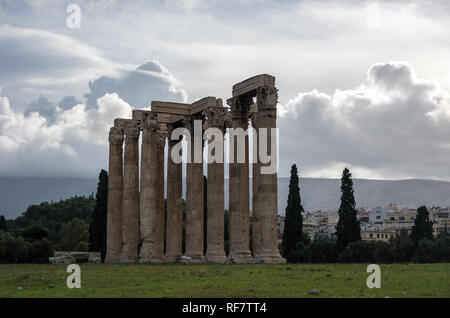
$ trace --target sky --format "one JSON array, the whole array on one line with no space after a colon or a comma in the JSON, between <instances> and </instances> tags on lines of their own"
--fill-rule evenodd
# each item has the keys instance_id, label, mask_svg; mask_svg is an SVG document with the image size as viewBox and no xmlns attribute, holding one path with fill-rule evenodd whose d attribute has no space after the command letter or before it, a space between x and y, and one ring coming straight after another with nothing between
<instances>
[{"instance_id":1,"label":"sky","mask_svg":"<svg viewBox=\"0 0 450 318\"><path fill-rule=\"evenodd\" d=\"M425 0L407 1L348 1L188 0L133 1L111 0L92 1L86 0L0 0L0 176L58 176L96 177L99 170L108 166L108 131L115 117L131 117L131 109L149 109L152 99L190 103L207 95L224 99L230 98L232 85L251 76L266 73L275 76L279 92L277 124L280 130L280 176L288 176L292 164L296 162L302 177L339 178L344 167L349 167L355 178L384 179L403 179L412 178L450 180L450 2ZM73 28L73 12L67 8L74 3L80 10L80 28Z\"/></svg>"}]
</instances>

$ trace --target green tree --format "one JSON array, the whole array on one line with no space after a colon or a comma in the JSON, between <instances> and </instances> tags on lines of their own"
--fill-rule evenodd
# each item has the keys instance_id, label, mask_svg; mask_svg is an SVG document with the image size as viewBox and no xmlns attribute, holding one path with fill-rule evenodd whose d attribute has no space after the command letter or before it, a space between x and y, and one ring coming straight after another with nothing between
<instances>
[{"instance_id":1,"label":"green tree","mask_svg":"<svg viewBox=\"0 0 450 318\"><path fill-rule=\"evenodd\" d=\"M2 214L0 217L0 231L8 232L7 231L7 225L5 217Z\"/></svg>"},{"instance_id":2,"label":"green tree","mask_svg":"<svg viewBox=\"0 0 450 318\"><path fill-rule=\"evenodd\" d=\"M425 238L433 241L433 226L432 228L433 223L429 219L429 214L428 209L424 206L422 206L417 209L417 212L413 228L412 227L411 237L416 247L418 246L420 241Z\"/></svg>"},{"instance_id":3,"label":"green tree","mask_svg":"<svg viewBox=\"0 0 450 318\"><path fill-rule=\"evenodd\" d=\"M302 214L304 210L301 203L298 172L295 163L291 168L291 172L287 205L286 209L285 222L282 241L282 249L287 260L290 261L290 256L295 249L298 243L302 242L303 219Z\"/></svg>"},{"instance_id":4,"label":"green tree","mask_svg":"<svg viewBox=\"0 0 450 318\"><path fill-rule=\"evenodd\" d=\"M69 251L87 251L87 244L89 241L89 225L85 221L75 218L68 223L64 223L61 228L61 239L58 247L62 250Z\"/></svg>"},{"instance_id":5,"label":"green tree","mask_svg":"<svg viewBox=\"0 0 450 318\"><path fill-rule=\"evenodd\" d=\"M94 252L101 252L101 255L103 262L106 254L107 209L108 191L108 173L104 170L100 171L99 178L96 196L96 204L93 213L92 217L92 221L89 227L89 251Z\"/></svg>"},{"instance_id":6,"label":"green tree","mask_svg":"<svg viewBox=\"0 0 450 318\"><path fill-rule=\"evenodd\" d=\"M336 228L337 244L339 251L343 251L348 244L354 242L361 240L360 225L359 221L357 219L357 213L354 195L352 176L349 170L345 167L341 180L341 204L338 212L339 218Z\"/></svg>"},{"instance_id":7,"label":"green tree","mask_svg":"<svg viewBox=\"0 0 450 318\"><path fill-rule=\"evenodd\" d=\"M49 234L49 230L40 224L36 224L27 227L22 231L22 235L21 236L27 241L40 241L46 238L48 238Z\"/></svg>"}]
</instances>

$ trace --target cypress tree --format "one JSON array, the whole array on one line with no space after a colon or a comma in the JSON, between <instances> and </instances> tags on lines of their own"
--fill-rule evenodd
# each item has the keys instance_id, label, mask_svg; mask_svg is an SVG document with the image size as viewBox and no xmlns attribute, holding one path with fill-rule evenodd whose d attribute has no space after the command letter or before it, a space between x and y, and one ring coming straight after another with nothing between
<instances>
[{"instance_id":1,"label":"cypress tree","mask_svg":"<svg viewBox=\"0 0 450 318\"><path fill-rule=\"evenodd\" d=\"M339 220L336 227L337 245L339 251L342 251L349 243L361 240L360 223L357 219L357 212L354 194L352 176L349 170L345 167L341 180L341 204L338 212L339 216Z\"/></svg>"},{"instance_id":2,"label":"cypress tree","mask_svg":"<svg viewBox=\"0 0 450 318\"><path fill-rule=\"evenodd\" d=\"M105 170L101 170L99 175L99 179L97 191L96 196L96 203L95 208L93 212L93 218L91 223L89 227L89 251L96 252L101 252L102 260L103 262L106 254L106 238L107 216L108 180L108 175Z\"/></svg>"},{"instance_id":3,"label":"cypress tree","mask_svg":"<svg viewBox=\"0 0 450 318\"><path fill-rule=\"evenodd\" d=\"M429 219L429 212L425 206L422 206L417 209L417 214L415 219L413 229L412 227L411 237L414 242L415 246L418 246L419 242L424 238L432 240L433 238L433 226L432 228L433 223Z\"/></svg>"},{"instance_id":4,"label":"cypress tree","mask_svg":"<svg viewBox=\"0 0 450 318\"><path fill-rule=\"evenodd\" d=\"M5 218L2 214L0 217L0 231L8 232L7 231L7 223Z\"/></svg>"},{"instance_id":5,"label":"cypress tree","mask_svg":"<svg viewBox=\"0 0 450 318\"><path fill-rule=\"evenodd\" d=\"M287 205L286 210L285 220L285 224L283 232L282 244L284 255L289 262L290 256L295 249L297 244L302 241L303 229L303 219L302 214L304 210L301 203L298 172L295 163L291 168L291 172Z\"/></svg>"}]
</instances>

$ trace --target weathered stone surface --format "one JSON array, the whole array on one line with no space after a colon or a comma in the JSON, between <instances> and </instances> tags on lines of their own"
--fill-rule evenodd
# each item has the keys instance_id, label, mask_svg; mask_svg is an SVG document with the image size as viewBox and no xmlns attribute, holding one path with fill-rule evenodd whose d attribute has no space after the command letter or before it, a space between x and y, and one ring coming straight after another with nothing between
<instances>
[{"instance_id":1,"label":"weathered stone surface","mask_svg":"<svg viewBox=\"0 0 450 318\"><path fill-rule=\"evenodd\" d=\"M139 135L139 131L135 125L129 125L125 130L125 137L124 170L123 183L122 224L122 232L123 244L120 262L136 262L137 258L139 238L139 154L139 147L138 143Z\"/></svg>"},{"instance_id":2,"label":"weathered stone surface","mask_svg":"<svg viewBox=\"0 0 450 318\"><path fill-rule=\"evenodd\" d=\"M66 264L64 265L72 264L76 263L76 259L70 256L59 256L57 257L52 257L54 258L50 260L52 264L57 264L55 265L62 264Z\"/></svg>"},{"instance_id":3,"label":"weathered stone surface","mask_svg":"<svg viewBox=\"0 0 450 318\"><path fill-rule=\"evenodd\" d=\"M151 262L158 263L163 262L164 258L164 148L167 135L167 125L159 123L157 128L156 145L156 158L155 163L156 171L154 172L156 176L154 185L156 194L155 207L156 208L153 214L152 222L153 234L153 250Z\"/></svg>"},{"instance_id":4,"label":"weathered stone surface","mask_svg":"<svg viewBox=\"0 0 450 318\"><path fill-rule=\"evenodd\" d=\"M109 156L108 198L107 207L107 251L105 261L108 262L118 262L122 251L122 202L123 180L122 154L123 150L123 133L122 129L113 126L110 130L109 141L110 145Z\"/></svg>"},{"instance_id":5,"label":"weathered stone surface","mask_svg":"<svg viewBox=\"0 0 450 318\"><path fill-rule=\"evenodd\" d=\"M187 163L186 184L186 241L185 256L190 257L193 263L204 262L203 246L204 240L203 228L204 216L204 203L203 174L203 163L194 163L194 152L192 148L191 153L187 155L191 157L191 163ZM188 128L191 134L191 140L194 140L193 131L193 125L191 124Z\"/></svg>"},{"instance_id":6,"label":"weathered stone surface","mask_svg":"<svg viewBox=\"0 0 450 318\"><path fill-rule=\"evenodd\" d=\"M260 241L260 236L261 232L260 225L260 218L258 214L257 209L259 199L258 190L258 182L259 182L258 178L260 171L258 163L252 163L252 195L253 193L252 200L252 249L253 253L259 249L258 244ZM258 134L256 128L254 131L255 134L253 142L258 141ZM256 117L253 122L255 128L256 122Z\"/></svg>"},{"instance_id":7,"label":"weathered stone surface","mask_svg":"<svg viewBox=\"0 0 450 318\"><path fill-rule=\"evenodd\" d=\"M59 251L55 251L52 260L51 260L53 264L63 264L84 263L88 262L93 263L101 263L101 252L81 252Z\"/></svg>"},{"instance_id":8,"label":"weathered stone surface","mask_svg":"<svg viewBox=\"0 0 450 318\"><path fill-rule=\"evenodd\" d=\"M182 164L173 162L170 154L171 154L173 147L181 141L177 141L169 140L168 158L167 189L167 209L166 232L166 252L164 260L166 262L175 262L180 260L182 255ZM169 137L171 132L169 128Z\"/></svg>"},{"instance_id":9,"label":"weathered stone surface","mask_svg":"<svg viewBox=\"0 0 450 318\"><path fill-rule=\"evenodd\" d=\"M194 119L202 119L202 129L213 127L226 129L224 118L231 114L232 127L247 130L249 118L254 128L276 128L277 93L274 76L262 74L243 81L233 86L233 97L227 101L231 107L231 112L223 108L222 101L213 97L206 97L191 104L152 101L152 111L133 110L133 120L117 118L110 133L110 169L108 211L107 261L119 261L136 262L139 237L142 243L139 256L140 262L173 262L194 263L203 262L204 230L203 164L194 162L194 151L189 151L190 160L187 164L186 179L186 254L181 256L182 208L181 202L182 182L181 164L175 164L169 155L167 179L167 219L165 225L164 212L164 149L168 126L172 128L183 123L189 128L192 142ZM253 164L252 202L253 242L252 248L254 256L249 251L249 143L247 135L242 141L245 146L244 163L237 160L240 151L234 150L230 165L229 210L230 231L229 236L230 252L227 262L244 263L282 263L286 261L279 254L277 242L277 174L261 174L265 167L259 160ZM224 165L220 162L208 163L208 211L206 260L210 262L223 263L226 259L224 251ZM143 130L140 184L139 194L138 143L139 130ZM58 261L67 262L74 256L60 255ZM126 135L125 154L122 161L123 131ZM268 130L268 148L271 153L270 134ZM175 144L169 141L169 154ZM255 145L260 136L258 131L255 135ZM166 251L164 256L164 241L166 237Z\"/></svg>"},{"instance_id":10,"label":"weathered stone surface","mask_svg":"<svg viewBox=\"0 0 450 318\"><path fill-rule=\"evenodd\" d=\"M250 93L254 94L257 89L261 87L274 87L275 83L275 77L267 74L262 74L250 78L238 83L233 86L233 97L244 95Z\"/></svg>"},{"instance_id":11,"label":"weathered stone surface","mask_svg":"<svg viewBox=\"0 0 450 318\"><path fill-rule=\"evenodd\" d=\"M209 162L207 173L208 178L207 187L207 205L208 209L207 214L207 245L206 258L207 262L216 263L225 263L227 259L224 248L224 171L223 154L219 157L216 150L215 154L218 158L218 162ZM227 126L227 109L215 107L205 111L205 115L208 119L207 128L217 128L224 132ZM212 142L215 140L209 140Z\"/></svg>"},{"instance_id":12,"label":"weathered stone surface","mask_svg":"<svg viewBox=\"0 0 450 318\"><path fill-rule=\"evenodd\" d=\"M256 232L254 236L255 243L254 246L254 263L278 264L287 262L280 255L278 248L277 237L278 233L277 218L278 201L277 200L277 173L265 174L261 172L261 167L270 165L270 163L264 164L258 159L255 165L254 177L256 177L257 183L253 186L254 196L256 193L256 199L254 203L253 215L256 220ZM257 129L262 128L267 128L267 149L269 153L276 152L276 149L271 149L271 128L276 128L276 118L277 90L273 87L263 87L258 89L257 94L258 111L254 116L256 117L255 124Z\"/></svg>"},{"instance_id":13,"label":"weathered stone surface","mask_svg":"<svg viewBox=\"0 0 450 318\"><path fill-rule=\"evenodd\" d=\"M99 252L91 252L89 253L88 262L91 263L101 263L102 259L101 261L101 253Z\"/></svg>"},{"instance_id":14,"label":"weathered stone surface","mask_svg":"<svg viewBox=\"0 0 450 318\"><path fill-rule=\"evenodd\" d=\"M234 143L234 158L230 158L229 195L229 217L230 231L229 235L230 251L228 258L228 262L235 263L248 263L252 262L252 256L249 249L249 167L248 144L248 135L245 138L245 163L239 163L238 160L237 142ZM248 127L248 107L251 103L251 99L246 99L234 98L231 104L232 120L232 128L243 128L245 131Z\"/></svg>"},{"instance_id":15,"label":"weathered stone surface","mask_svg":"<svg viewBox=\"0 0 450 318\"><path fill-rule=\"evenodd\" d=\"M140 220L140 237L142 245L141 246L139 256L139 261L142 263L150 262L152 258L153 244L153 240L152 217L157 208L155 204L157 199L156 190L157 171L155 163L156 161L156 120L152 117L147 117L143 124L141 154L141 167L140 190L140 206L139 210Z\"/></svg>"}]
</instances>

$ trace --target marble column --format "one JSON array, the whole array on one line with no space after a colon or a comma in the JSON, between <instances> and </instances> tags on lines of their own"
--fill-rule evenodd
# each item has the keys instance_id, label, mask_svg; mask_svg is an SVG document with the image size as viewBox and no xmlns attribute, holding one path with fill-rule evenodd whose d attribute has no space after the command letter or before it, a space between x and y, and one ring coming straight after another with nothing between
<instances>
[{"instance_id":1,"label":"marble column","mask_svg":"<svg viewBox=\"0 0 450 318\"><path fill-rule=\"evenodd\" d=\"M203 176L203 162L194 162L194 149L195 145L194 140L194 123L192 119L186 126L190 132L192 145L188 155L192 159L187 163L186 180L186 239L185 256L190 257L193 263L203 262L204 258L203 250L204 252L204 235L203 231L204 227L204 199Z\"/></svg>"},{"instance_id":2,"label":"marble column","mask_svg":"<svg viewBox=\"0 0 450 318\"><path fill-rule=\"evenodd\" d=\"M152 260L153 240L152 217L157 208L156 201L157 196L156 193L157 188L156 185L157 174L156 159L156 121L151 114L149 115L143 124L141 153L140 204L140 237L142 245L140 249L139 260L142 263L150 262Z\"/></svg>"},{"instance_id":3,"label":"marble column","mask_svg":"<svg viewBox=\"0 0 450 318\"><path fill-rule=\"evenodd\" d=\"M257 249L258 251L258 244L260 239L259 235L261 231L259 227L260 223L259 222L258 213L255 211L258 204L258 185L259 165L256 163L258 154L256 152L256 159L255 157L255 153L253 153L252 172L252 219L251 217L252 223L252 249L253 255ZM251 117L252 127L254 128L253 132L255 135L253 138L253 147L257 147L258 143L258 130L254 127L257 127L257 122L256 124L257 119L254 113Z\"/></svg>"},{"instance_id":4,"label":"marble column","mask_svg":"<svg viewBox=\"0 0 450 318\"><path fill-rule=\"evenodd\" d=\"M166 262L175 262L180 260L182 255L182 163L175 163L172 159L171 154L174 146L181 142L181 140L175 141L170 139L172 126L169 130L168 146L167 185L167 208L166 231L166 252L164 260Z\"/></svg>"},{"instance_id":5,"label":"marble column","mask_svg":"<svg viewBox=\"0 0 450 318\"><path fill-rule=\"evenodd\" d=\"M156 142L156 177L155 181L156 195L155 205L156 208L154 212L152 221L153 233L153 245L152 262L159 263L164 261L164 224L165 226L164 217L164 152L165 142L167 135L167 128L166 124L158 123Z\"/></svg>"},{"instance_id":6,"label":"marble column","mask_svg":"<svg viewBox=\"0 0 450 318\"><path fill-rule=\"evenodd\" d=\"M123 247L121 257L121 262L133 262L137 261L138 246L139 240L139 147L138 143L140 131L137 126L131 123L125 130L125 142L124 165L123 187L122 222Z\"/></svg>"},{"instance_id":7,"label":"marble column","mask_svg":"<svg viewBox=\"0 0 450 318\"><path fill-rule=\"evenodd\" d=\"M225 263L227 260L224 247L224 168L223 145L223 137L226 126L227 109L223 108L212 108L206 112L208 128L217 128L221 131L222 145L222 151L220 157L217 149L213 154L217 160L213 162L208 161L207 176L208 176L207 191L207 205L208 209L207 214L207 245L206 258L207 262L216 263ZM218 146L220 142L209 137L211 142ZM220 136L215 136L213 138L217 138Z\"/></svg>"},{"instance_id":8,"label":"marble column","mask_svg":"<svg viewBox=\"0 0 450 318\"><path fill-rule=\"evenodd\" d=\"M230 235L230 252L228 258L228 262L237 263L248 263L252 262L252 256L249 249L249 167L248 144L248 136L245 136L245 163L238 163L238 144L236 139L234 143L234 158L230 158L229 195ZM231 102L232 126L234 128L248 129L248 108L252 102L251 98L234 97Z\"/></svg>"},{"instance_id":9,"label":"marble column","mask_svg":"<svg viewBox=\"0 0 450 318\"><path fill-rule=\"evenodd\" d=\"M111 127L109 135L109 165L108 188L107 215L107 251L105 259L105 262L119 262L122 250L122 198L123 176L123 157L123 133L122 129L115 127Z\"/></svg>"},{"instance_id":10,"label":"marble column","mask_svg":"<svg viewBox=\"0 0 450 318\"><path fill-rule=\"evenodd\" d=\"M261 168L272 165L270 163L262 164L258 157L257 163L258 167L257 174L257 195L256 206L254 209L254 214L258 221L256 250L254 252L254 263L260 263L277 264L287 262L280 255L278 247L278 233L277 216L278 212L277 195L277 173L264 173ZM277 151L277 149L272 149L271 144L271 129L276 127L276 121L277 91L276 87L262 87L257 90L257 96L258 110L256 114L256 129L267 128L267 152L270 154ZM258 132L259 138L262 138L260 130Z\"/></svg>"}]
</instances>

